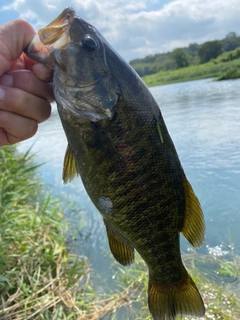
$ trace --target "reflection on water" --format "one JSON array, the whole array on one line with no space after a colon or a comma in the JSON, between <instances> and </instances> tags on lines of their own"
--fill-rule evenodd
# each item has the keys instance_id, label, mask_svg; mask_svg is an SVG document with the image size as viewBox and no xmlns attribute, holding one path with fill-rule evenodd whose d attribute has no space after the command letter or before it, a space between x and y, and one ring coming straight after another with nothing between
<instances>
[{"instance_id":1,"label":"reflection on water","mask_svg":"<svg viewBox=\"0 0 240 320\"><path fill-rule=\"evenodd\" d=\"M158 102L187 176L200 200L204 213L207 227L205 247L200 250L207 253L209 247L221 246L223 253L229 242L233 243L235 252L240 254L240 240L239 236L240 216L240 138L239 130L240 126L240 80L217 82L213 82L209 79L150 88L153 94ZM98 266L103 275L108 273L108 259L104 257L103 252L108 251L108 247L104 228L100 214L96 210L89 199L79 179L66 186L62 186L61 175L63 159L67 143L55 108L50 120L40 125L39 131L36 136L20 145L19 149L26 149L34 143L33 151L37 153L37 161L46 163L39 169L44 181L53 186L55 194L69 193L71 201L76 202L79 210L87 213L83 216L86 221L85 234L89 235L84 244L84 253L88 255L93 265ZM183 239L182 246L183 250L187 248L187 243Z\"/></svg>"}]
</instances>

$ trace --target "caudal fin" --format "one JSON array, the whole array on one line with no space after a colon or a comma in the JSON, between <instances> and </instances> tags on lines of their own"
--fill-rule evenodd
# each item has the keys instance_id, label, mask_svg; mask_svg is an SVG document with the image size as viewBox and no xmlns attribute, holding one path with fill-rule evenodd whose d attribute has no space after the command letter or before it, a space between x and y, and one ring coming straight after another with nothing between
<instances>
[{"instance_id":1,"label":"caudal fin","mask_svg":"<svg viewBox=\"0 0 240 320\"><path fill-rule=\"evenodd\" d=\"M199 317L204 316L205 312L204 304L200 294L195 284L188 274L188 278L182 283L175 284L169 285L164 285L157 283L152 282L149 278L149 284L148 301L149 309L152 315L154 320L175 320L177 315L182 316L197 316Z\"/></svg>"}]
</instances>

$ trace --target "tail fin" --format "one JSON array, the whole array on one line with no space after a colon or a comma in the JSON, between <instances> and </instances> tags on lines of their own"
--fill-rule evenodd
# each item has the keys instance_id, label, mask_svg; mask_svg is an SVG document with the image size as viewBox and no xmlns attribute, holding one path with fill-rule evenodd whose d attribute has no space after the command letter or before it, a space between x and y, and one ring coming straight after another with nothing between
<instances>
[{"instance_id":1,"label":"tail fin","mask_svg":"<svg viewBox=\"0 0 240 320\"><path fill-rule=\"evenodd\" d=\"M199 292L195 284L188 274L188 278L182 283L168 285L164 285L157 283L152 282L149 278L148 301L149 309L152 315L154 320L175 320L177 315L182 316L196 316L200 317L205 315L205 307Z\"/></svg>"}]
</instances>

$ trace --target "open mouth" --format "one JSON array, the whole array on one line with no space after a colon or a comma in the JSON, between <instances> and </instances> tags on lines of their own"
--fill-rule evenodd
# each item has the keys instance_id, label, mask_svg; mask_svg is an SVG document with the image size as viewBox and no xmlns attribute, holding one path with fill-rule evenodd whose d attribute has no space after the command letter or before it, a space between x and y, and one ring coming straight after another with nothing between
<instances>
[{"instance_id":1,"label":"open mouth","mask_svg":"<svg viewBox=\"0 0 240 320\"><path fill-rule=\"evenodd\" d=\"M40 29L33 39L29 44L23 51L32 59L36 61L44 64L53 69L54 63L53 59L50 54L56 49L60 49L69 42L71 41L69 33L70 28L73 22L76 15L75 11L71 8L68 7L54 20L48 25L44 28Z\"/></svg>"},{"instance_id":2,"label":"open mouth","mask_svg":"<svg viewBox=\"0 0 240 320\"><path fill-rule=\"evenodd\" d=\"M46 27L39 30L38 33L39 38L43 45L50 45L55 44L54 46L56 47L56 43L59 39L63 37L66 32L68 35L68 32L73 21L76 16L76 14L74 10L73 9L68 7L54 20L48 25Z\"/></svg>"}]
</instances>

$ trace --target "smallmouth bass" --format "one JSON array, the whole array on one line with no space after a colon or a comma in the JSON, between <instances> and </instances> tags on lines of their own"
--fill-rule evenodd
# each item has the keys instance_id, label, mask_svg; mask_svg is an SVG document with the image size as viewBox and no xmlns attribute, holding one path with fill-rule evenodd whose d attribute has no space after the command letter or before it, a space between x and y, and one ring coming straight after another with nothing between
<instances>
[{"instance_id":1,"label":"smallmouth bass","mask_svg":"<svg viewBox=\"0 0 240 320\"><path fill-rule=\"evenodd\" d=\"M80 175L83 183L92 201L103 217L111 251L116 260L124 266L134 262L134 250L138 251L148 267L149 275L148 303L150 312L155 320L173 320L179 315L203 316L205 311L204 304L196 286L182 263L179 240L180 231L194 248L200 246L204 239L204 220L200 204L191 186L186 177L156 101L137 74L113 49L97 29L77 16L73 9L67 7L54 21L39 31L25 51L29 57L48 66L54 70L53 79L54 93L63 127L69 144L64 158L63 179L65 183L72 180L76 175Z\"/></svg>"}]
</instances>

